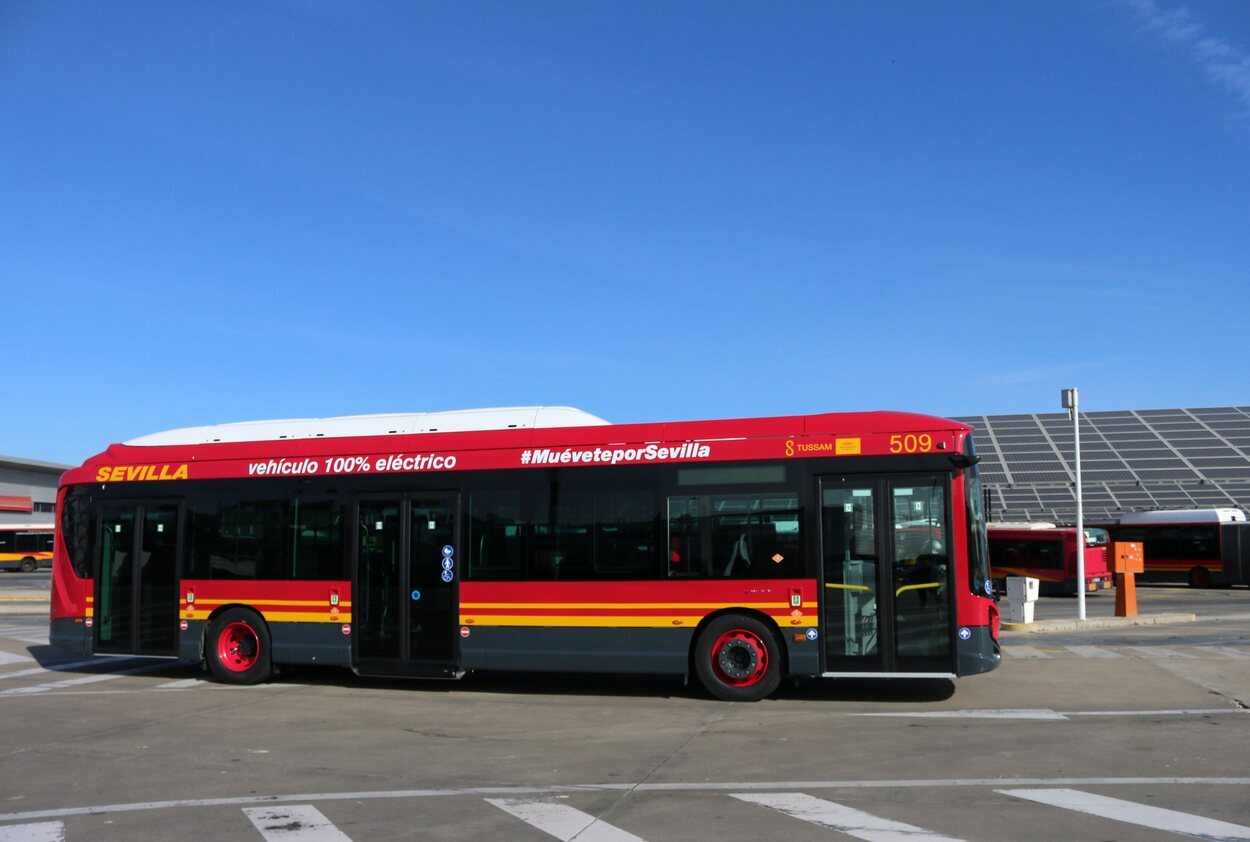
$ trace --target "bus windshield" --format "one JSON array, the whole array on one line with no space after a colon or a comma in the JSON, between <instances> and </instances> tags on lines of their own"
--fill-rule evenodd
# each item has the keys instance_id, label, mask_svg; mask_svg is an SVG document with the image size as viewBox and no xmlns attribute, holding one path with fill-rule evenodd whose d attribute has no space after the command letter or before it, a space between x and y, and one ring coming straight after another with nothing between
<instances>
[{"instance_id":1,"label":"bus windshield","mask_svg":"<svg viewBox=\"0 0 1250 842\"><path fill-rule=\"evenodd\" d=\"M972 463L965 471L965 479L968 534L967 538L968 550L968 567L971 587L974 593L992 593L992 586L989 573L985 510L981 483L975 455L975 448L971 435L966 439L965 452Z\"/></svg>"}]
</instances>

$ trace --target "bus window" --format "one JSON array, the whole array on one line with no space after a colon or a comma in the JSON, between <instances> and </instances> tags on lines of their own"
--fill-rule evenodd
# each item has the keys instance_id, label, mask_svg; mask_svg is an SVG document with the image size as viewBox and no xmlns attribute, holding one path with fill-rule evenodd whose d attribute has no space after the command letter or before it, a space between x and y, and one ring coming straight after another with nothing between
<instances>
[{"instance_id":1,"label":"bus window","mask_svg":"<svg viewBox=\"0 0 1250 842\"><path fill-rule=\"evenodd\" d=\"M777 491L773 493L711 494L668 498L670 554L668 572L669 578L782 578L800 576L802 571L801 536L801 512L797 495Z\"/></svg>"}]
</instances>

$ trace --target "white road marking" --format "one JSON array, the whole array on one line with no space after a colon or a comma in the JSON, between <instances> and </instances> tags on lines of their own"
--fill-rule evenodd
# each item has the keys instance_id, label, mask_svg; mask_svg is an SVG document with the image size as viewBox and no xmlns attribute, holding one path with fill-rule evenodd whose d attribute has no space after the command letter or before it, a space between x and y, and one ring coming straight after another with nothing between
<instances>
[{"instance_id":1,"label":"white road marking","mask_svg":"<svg viewBox=\"0 0 1250 842\"><path fill-rule=\"evenodd\" d=\"M66 663L60 663L6 673L0 673L0 679L5 679L23 677L49 672L63 671L98 665L129 663L139 659L133 658L112 659L108 658L93 658Z\"/></svg>"},{"instance_id":2,"label":"white road marking","mask_svg":"<svg viewBox=\"0 0 1250 842\"><path fill-rule=\"evenodd\" d=\"M165 662L154 664L150 664L110 673L93 674L65 680L9 689L0 692L0 697L23 696L39 694L68 687L90 684L167 668L172 664Z\"/></svg>"},{"instance_id":3,"label":"white road marking","mask_svg":"<svg viewBox=\"0 0 1250 842\"><path fill-rule=\"evenodd\" d=\"M1180 812L1070 789L1028 789L1006 790L1000 789L996 792L1019 798L1144 827L1211 840L1226 842L1250 840L1250 827L1243 826Z\"/></svg>"},{"instance_id":4,"label":"white road marking","mask_svg":"<svg viewBox=\"0 0 1250 842\"><path fill-rule=\"evenodd\" d=\"M1211 645L1209 646L1198 646L1192 647L1198 650L1207 653L1218 656L1241 659L1250 659L1250 648L1242 648L1230 646Z\"/></svg>"},{"instance_id":5,"label":"white road marking","mask_svg":"<svg viewBox=\"0 0 1250 842\"><path fill-rule=\"evenodd\" d=\"M27 811L0 815L0 822L45 819L194 807L238 806L323 801L401 799L463 796L513 798L524 796L534 797L587 792L697 792L788 791L822 789L870 790L883 789L974 787L1137 786L1250 786L1250 777L1105 777L1101 778L988 778L865 780L819 780L764 782L674 783L621 782L522 787L489 787L378 791L336 792L289 795L280 794L128 803Z\"/></svg>"},{"instance_id":6,"label":"white road marking","mask_svg":"<svg viewBox=\"0 0 1250 842\"><path fill-rule=\"evenodd\" d=\"M58 821L0 827L0 842L63 842L65 838L63 823Z\"/></svg>"},{"instance_id":7,"label":"white road marking","mask_svg":"<svg viewBox=\"0 0 1250 842\"><path fill-rule=\"evenodd\" d=\"M1004 655L1010 658L1047 659L1051 658L1052 656L1035 647L1024 645L1013 645L1008 647L1004 647Z\"/></svg>"},{"instance_id":8,"label":"white road marking","mask_svg":"<svg viewBox=\"0 0 1250 842\"><path fill-rule=\"evenodd\" d=\"M209 683L206 680L198 678L192 678L179 681L176 681L160 685L152 689L161 690L183 690Z\"/></svg>"},{"instance_id":9,"label":"white road marking","mask_svg":"<svg viewBox=\"0 0 1250 842\"><path fill-rule=\"evenodd\" d=\"M737 793L731 796L750 803L759 804L801 820L833 829L868 842L960 842L960 840L904 823L890 820L833 802L800 793L750 794Z\"/></svg>"},{"instance_id":10,"label":"white road marking","mask_svg":"<svg viewBox=\"0 0 1250 842\"><path fill-rule=\"evenodd\" d=\"M1134 648L1134 652L1137 656L1149 659L1182 658L1193 659L1194 655L1172 648L1160 646L1139 646Z\"/></svg>"},{"instance_id":11,"label":"white road marking","mask_svg":"<svg viewBox=\"0 0 1250 842\"><path fill-rule=\"evenodd\" d=\"M0 651L0 664L8 664L33 662L34 659L28 656L16 654Z\"/></svg>"},{"instance_id":12,"label":"white road marking","mask_svg":"<svg viewBox=\"0 0 1250 842\"><path fill-rule=\"evenodd\" d=\"M1225 707L1210 709L1157 709L1135 710L1056 711L1049 709L1000 709L936 711L847 713L842 715L854 717L929 718L957 718L1056 721L1068 721L1070 717L1093 716L1183 716L1231 714L1244 715L1249 712L1242 708Z\"/></svg>"},{"instance_id":13,"label":"white road marking","mask_svg":"<svg viewBox=\"0 0 1250 842\"><path fill-rule=\"evenodd\" d=\"M1065 714L1048 709L975 709L969 710L934 711L854 713L850 716L909 718L961 718L1027 720L1066 720Z\"/></svg>"},{"instance_id":14,"label":"white road marking","mask_svg":"<svg viewBox=\"0 0 1250 842\"><path fill-rule=\"evenodd\" d=\"M350 838L337 829L321 812L311 805L245 808L243 812L265 839L271 842L351 842Z\"/></svg>"},{"instance_id":15,"label":"white road marking","mask_svg":"<svg viewBox=\"0 0 1250 842\"><path fill-rule=\"evenodd\" d=\"M568 805L546 801L514 799L485 799L488 803L520 819L531 826L564 842L571 842L575 839L579 842L646 842L640 838Z\"/></svg>"},{"instance_id":16,"label":"white road marking","mask_svg":"<svg viewBox=\"0 0 1250 842\"><path fill-rule=\"evenodd\" d=\"M1072 711L1064 712L1066 716L1197 716L1229 714L1245 715L1249 712L1245 709L1228 707L1229 708L1205 709L1172 709L1150 710L1122 710L1100 711Z\"/></svg>"},{"instance_id":17,"label":"white road marking","mask_svg":"<svg viewBox=\"0 0 1250 842\"><path fill-rule=\"evenodd\" d=\"M1072 645L1064 648L1084 658L1120 658L1124 657L1123 655L1105 648L1091 645Z\"/></svg>"}]
</instances>

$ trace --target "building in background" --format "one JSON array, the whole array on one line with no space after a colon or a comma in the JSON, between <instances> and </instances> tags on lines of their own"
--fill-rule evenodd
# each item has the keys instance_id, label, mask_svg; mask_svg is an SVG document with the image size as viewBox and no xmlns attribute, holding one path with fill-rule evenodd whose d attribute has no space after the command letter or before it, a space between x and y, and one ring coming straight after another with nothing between
<instances>
[{"instance_id":1,"label":"building in background","mask_svg":"<svg viewBox=\"0 0 1250 842\"><path fill-rule=\"evenodd\" d=\"M61 474L72 466L7 456L0 456L0 524L12 523L53 525L55 516L55 503L58 483Z\"/></svg>"},{"instance_id":2,"label":"building in background","mask_svg":"<svg viewBox=\"0 0 1250 842\"><path fill-rule=\"evenodd\" d=\"M1081 413L1081 453L1085 523L1111 522L1122 512L1174 508L1238 508L1250 511L1250 406L1191 409L1131 410ZM957 419L974 427L991 520L1075 522L1073 423L1065 413L963 416Z\"/></svg>"}]
</instances>

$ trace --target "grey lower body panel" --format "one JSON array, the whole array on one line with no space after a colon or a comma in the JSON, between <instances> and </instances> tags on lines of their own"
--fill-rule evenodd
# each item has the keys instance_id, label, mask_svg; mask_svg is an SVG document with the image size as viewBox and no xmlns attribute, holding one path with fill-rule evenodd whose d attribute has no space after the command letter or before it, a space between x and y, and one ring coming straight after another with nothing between
<instances>
[{"instance_id":1,"label":"grey lower body panel","mask_svg":"<svg viewBox=\"0 0 1250 842\"><path fill-rule=\"evenodd\" d=\"M342 632L342 625L338 623L271 623L270 628L275 662L291 664L314 664L351 667L351 637Z\"/></svg>"},{"instance_id":2,"label":"grey lower body panel","mask_svg":"<svg viewBox=\"0 0 1250 842\"><path fill-rule=\"evenodd\" d=\"M957 639L956 644L957 663L956 674L962 676L988 672L998 667L1001 661L1001 650L997 641L993 640L988 626L973 626L968 628L970 635L967 640Z\"/></svg>"},{"instance_id":3,"label":"grey lower body panel","mask_svg":"<svg viewBox=\"0 0 1250 842\"><path fill-rule=\"evenodd\" d=\"M689 655L694 629L523 627L474 627L461 642L461 664L464 669L520 671L685 674L689 669Z\"/></svg>"},{"instance_id":4,"label":"grey lower body panel","mask_svg":"<svg viewBox=\"0 0 1250 842\"><path fill-rule=\"evenodd\" d=\"M60 618L51 620L49 636L49 642L54 646L77 655L88 656L92 655L92 630L85 625L84 618Z\"/></svg>"}]
</instances>

